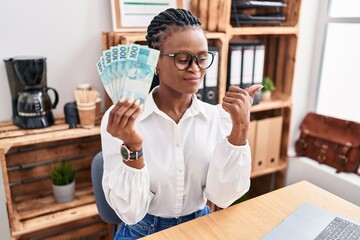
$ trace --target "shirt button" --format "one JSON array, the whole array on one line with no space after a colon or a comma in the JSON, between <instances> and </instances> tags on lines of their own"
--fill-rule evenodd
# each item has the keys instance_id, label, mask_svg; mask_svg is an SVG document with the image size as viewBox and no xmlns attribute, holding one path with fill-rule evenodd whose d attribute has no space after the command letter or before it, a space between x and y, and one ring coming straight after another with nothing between
<instances>
[{"instance_id":1,"label":"shirt button","mask_svg":"<svg viewBox=\"0 0 360 240\"><path fill-rule=\"evenodd\" d=\"M181 146L181 143L176 143L176 146L179 147Z\"/></svg>"},{"instance_id":2,"label":"shirt button","mask_svg":"<svg viewBox=\"0 0 360 240\"><path fill-rule=\"evenodd\" d=\"M180 196L177 198L180 202L182 199L182 197Z\"/></svg>"}]
</instances>

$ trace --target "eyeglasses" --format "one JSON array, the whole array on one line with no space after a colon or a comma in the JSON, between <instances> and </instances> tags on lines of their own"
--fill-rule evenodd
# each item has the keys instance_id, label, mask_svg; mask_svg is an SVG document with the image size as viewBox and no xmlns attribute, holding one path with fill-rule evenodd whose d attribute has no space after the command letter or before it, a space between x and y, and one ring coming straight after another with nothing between
<instances>
[{"instance_id":1,"label":"eyeglasses","mask_svg":"<svg viewBox=\"0 0 360 240\"><path fill-rule=\"evenodd\" d=\"M178 53L170 53L168 54L164 53L160 53L160 55L164 56L173 57L176 68L181 71L184 71L191 67L192 64L194 60L197 65L200 69L204 70L208 68L212 65L214 58L215 53L209 52L201 52L195 56L194 57L191 53L185 52L180 52Z\"/></svg>"}]
</instances>

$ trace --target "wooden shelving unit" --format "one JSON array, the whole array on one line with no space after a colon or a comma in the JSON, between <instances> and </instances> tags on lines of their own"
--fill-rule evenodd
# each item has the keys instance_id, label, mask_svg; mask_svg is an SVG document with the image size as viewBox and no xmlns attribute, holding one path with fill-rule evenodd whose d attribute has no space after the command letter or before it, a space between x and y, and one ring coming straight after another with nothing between
<instances>
[{"instance_id":1,"label":"wooden shelving unit","mask_svg":"<svg viewBox=\"0 0 360 240\"><path fill-rule=\"evenodd\" d=\"M73 239L77 238L110 239L109 228L99 217L92 188L90 167L94 155L101 150L99 120L95 127L90 129L77 128L69 129L69 125L65 123L63 116L56 118L55 125L42 129L26 130L18 128L10 121L0 123L0 158L4 182L11 234L11 239ZM75 199L67 203L60 204L55 201L52 191L52 186L49 175L52 166L60 159L67 162L71 162L76 170L76 186Z\"/></svg>"},{"instance_id":2,"label":"wooden shelving unit","mask_svg":"<svg viewBox=\"0 0 360 240\"><path fill-rule=\"evenodd\" d=\"M214 9L200 9L200 1L191 1L191 6L197 6L199 9L192 9L193 14L199 13L200 19L205 25L206 35L210 43L216 45L219 49L218 96L218 103L220 103L226 91L227 85L227 78L229 42L233 39L241 39L245 40L254 39L261 41L265 46L265 57L264 76L269 76L274 82L276 86L276 90L270 100L266 101L262 101L258 104L253 106L251 110L252 116L256 119L261 119L282 116L282 121L280 153L278 165L252 172L252 186L250 191L252 196L256 196L277 188L283 187L285 183L286 171L288 158L287 153L289 141L289 132L292 107L292 94L293 80L296 56L296 50L298 38L298 18L300 14L301 0L286 0L287 6L282 12L286 17L286 21L282 25L270 26L250 26L232 27L230 21L231 1L223 1L221 7L218 6L216 11L226 11L215 14L217 21L217 26L210 26L209 20L213 13ZM108 32L103 32L103 50L107 49L111 46L119 44L140 43L145 43L145 37L146 33ZM108 100L108 107L112 103ZM216 28L218 31L209 31ZM202 11L208 11L207 15Z\"/></svg>"}]
</instances>

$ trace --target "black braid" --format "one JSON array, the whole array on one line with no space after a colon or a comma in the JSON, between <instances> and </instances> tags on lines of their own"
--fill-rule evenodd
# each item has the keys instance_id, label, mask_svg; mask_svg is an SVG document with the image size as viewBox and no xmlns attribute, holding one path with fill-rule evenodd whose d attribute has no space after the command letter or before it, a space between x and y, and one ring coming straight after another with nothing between
<instances>
[{"instance_id":1,"label":"black braid","mask_svg":"<svg viewBox=\"0 0 360 240\"><path fill-rule=\"evenodd\" d=\"M154 17L147 29L147 34L146 39L149 47L160 50L160 44L166 37L170 35L172 30L174 30L178 28L189 27L193 26L202 29L200 20L189 11L184 9L179 9L169 8L158 15ZM151 91L155 86L159 85L159 77L155 74L153 80L150 90Z\"/></svg>"},{"instance_id":2,"label":"black braid","mask_svg":"<svg viewBox=\"0 0 360 240\"><path fill-rule=\"evenodd\" d=\"M156 48L154 49L159 49L161 40L164 40L167 35L162 33L170 30L171 26L184 27L189 26L193 26L201 28L201 24L200 20L189 11L184 9L179 9L169 8L158 15L154 17L147 29L147 34L146 39L149 47Z\"/></svg>"}]
</instances>

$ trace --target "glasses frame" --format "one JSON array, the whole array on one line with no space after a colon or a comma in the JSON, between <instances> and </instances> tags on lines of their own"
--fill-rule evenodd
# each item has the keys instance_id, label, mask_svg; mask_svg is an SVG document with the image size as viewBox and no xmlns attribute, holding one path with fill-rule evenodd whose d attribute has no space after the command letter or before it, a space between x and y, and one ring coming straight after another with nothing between
<instances>
[{"instance_id":1,"label":"glasses frame","mask_svg":"<svg viewBox=\"0 0 360 240\"><path fill-rule=\"evenodd\" d=\"M215 54L216 53L208 51L204 51L194 56L190 52L186 52L168 53L160 53L161 56L166 56L171 57L175 60L173 61L176 68L181 71L187 71L192 65L192 64L194 61L195 60L196 65L200 68L198 69L204 70L208 69L212 64L214 62ZM189 62L187 67L183 69L179 69L177 65L176 64L175 59L178 54L185 54L183 53L188 54L192 57L191 58ZM208 67L204 68L203 68L199 65L198 58L199 54L204 54L202 53L207 53L213 56L211 62Z\"/></svg>"}]
</instances>

